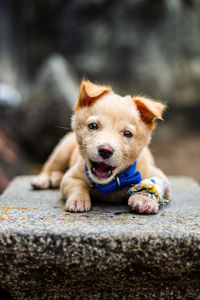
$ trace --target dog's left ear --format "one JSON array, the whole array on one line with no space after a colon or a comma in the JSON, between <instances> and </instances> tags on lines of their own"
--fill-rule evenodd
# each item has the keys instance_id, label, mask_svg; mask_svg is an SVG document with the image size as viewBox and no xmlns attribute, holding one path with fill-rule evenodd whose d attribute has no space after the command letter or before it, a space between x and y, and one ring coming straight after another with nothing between
<instances>
[{"instance_id":1,"label":"dog's left ear","mask_svg":"<svg viewBox=\"0 0 200 300\"><path fill-rule=\"evenodd\" d=\"M106 93L111 92L112 88L108 86L98 85L93 83L88 80L82 80L80 87L78 100L75 107L75 110L79 110L78 109L83 107L92 105L94 102L96 100L101 96Z\"/></svg>"},{"instance_id":2,"label":"dog's left ear","mask_svg":"<svg viewBox=\"0 0 200 300\"><path fill-rule=\"evenodd\" d=\"M141 119L148 125L151 126L154 124L154 120L157 119L161 119L162 121L162 116L163 112L166 107L165 105L159 102L157 102L148 98L136 96L137 97L133 97L133 99L140 114Z\"/></svg>"}]
</instances>

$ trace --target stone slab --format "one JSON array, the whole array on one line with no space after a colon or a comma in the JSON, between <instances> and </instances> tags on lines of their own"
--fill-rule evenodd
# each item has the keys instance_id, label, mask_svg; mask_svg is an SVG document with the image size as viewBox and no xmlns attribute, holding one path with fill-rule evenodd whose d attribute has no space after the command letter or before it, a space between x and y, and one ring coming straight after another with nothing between
<instances>
[{"instance_id":1,"label":"stone slab","mask_svg":"<svg viewBox=\"0 0 200 300\"><path fill-rule=\"evenodd\" d=\"M130 211L127 205L117 205L101 203L95 203L90 212L82 213L68 213L63 210L63 204L60 200L60 194L58 190L35 191L30 188L30 176L23 176L14 179L8 188L0 198L0 286L8 290L15 299L172 299L188 299L194 299L200 295L200 187L192 178L180 177L171 177L170 180L172 188L171 201L167 206L163 206L157 215L140 215Z\"/></svg>"}]
</instances>

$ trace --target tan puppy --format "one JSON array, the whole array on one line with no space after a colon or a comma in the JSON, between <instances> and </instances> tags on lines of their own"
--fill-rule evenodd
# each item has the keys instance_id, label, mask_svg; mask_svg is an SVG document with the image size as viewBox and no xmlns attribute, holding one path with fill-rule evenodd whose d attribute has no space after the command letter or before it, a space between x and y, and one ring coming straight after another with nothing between
<instances>
[{"instance_id":1,"label":"tan puppy","mask_svg":"<svg viewBox=\"0 0 200 300\"><path fill-rule=\"evenodd\" d=\"M45 164L40 175L32 179L32 186L35 188L46 189L50 187L61 187L62 196L66 199L66 210L73 211L87 211L91 209L91 196L97 197L105 200L122 201L128 198L128 203L132 209L140 213L157 213L159 206L159 202L168 197L168 180L161 170L155 167L152 155L147 147L150 141L152 131L154 128L155 119L162 119L162 115L165 105L143 97L134 97L128 96L122 97L114 93L110 87L94 84L89 81L83 80L80 87L79 96L75 108L75 113L72 119L72 124L73 132L66 135L60 142L54 150ZM102 192L102 188L106 190Z\"/></svg>"}]
</instances>

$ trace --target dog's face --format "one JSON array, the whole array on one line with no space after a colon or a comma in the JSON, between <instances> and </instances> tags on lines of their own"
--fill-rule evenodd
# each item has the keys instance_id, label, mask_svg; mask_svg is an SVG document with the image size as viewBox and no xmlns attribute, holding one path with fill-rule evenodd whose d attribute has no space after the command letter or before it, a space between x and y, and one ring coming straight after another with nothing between
<instances>
[{"instance_id":1,"label":"dog's face","mask_svg":"<svg viewBox=\"0 0 200 300\"><path fill-rule=\"evenodd\" d=\"M115 175L127 169L137 158L144 147L148 145L153 127L155 118L161 118L164 105L158 102L153 101L149 99L138 97L133 98L130 96L121 97L113 92L110 87L96 85L88 81L83 81L80 88L79 99L76 105L75 114L72 121L72 126L75 132L79 146L81 154L85 161L88 167L90 176L94 182L103 184L107 183L113 179Z\"/></svg>"}]
</instances>

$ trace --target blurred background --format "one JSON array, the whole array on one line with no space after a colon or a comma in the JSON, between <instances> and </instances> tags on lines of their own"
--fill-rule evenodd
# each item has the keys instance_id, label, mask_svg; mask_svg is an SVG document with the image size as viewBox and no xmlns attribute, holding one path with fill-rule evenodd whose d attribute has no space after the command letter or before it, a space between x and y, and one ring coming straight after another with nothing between
<instances>
[{"instance_id":1,"label":"blurred background","mask_svg":"<svg viewBox=\"0 0 200 300\"><path fill-rule=\"evenodd\" d=\"M112 85L114 90L122 95L139 93L162 101L169 106L164 116L165 121L159 123L153 137L151 147L158 165L169 175L178 175L191 176L200 182L200 19L200 0L125 0L121 1L107 0L0 0L0 193L14 176L22 174L33 174L38 173L42 164L58 141L70 129L70 116L77 97L79 84L83 76L92 81Z\"/></svg>"}]
</instances>

